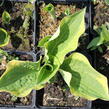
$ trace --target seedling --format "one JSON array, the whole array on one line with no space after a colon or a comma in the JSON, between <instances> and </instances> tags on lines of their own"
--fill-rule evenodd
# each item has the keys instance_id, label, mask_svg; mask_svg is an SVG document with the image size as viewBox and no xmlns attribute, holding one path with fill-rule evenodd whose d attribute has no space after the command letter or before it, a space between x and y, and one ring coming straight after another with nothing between
<instances>
[{"instance_id":1,"label":"seedling","mask_svg":"<svg viewBox=\"0 0 109 109\"><path fill-rule=\"evenodd\" d=\"M55 10L54 6L50 3L43 8L43 9L49 13L54 21L58 18L56 18Z\"/></svg>"},{"instance_id":2,"label":"seedling","mask_svg":"<svg viewBox=\"0 0 109 109\"><path fill-rule=\"evenodd\" d=\"M92 40L89 44L87 48L93 50L97 49L101 52L103 52L101 45L103 45L107 47L108 49L109 47L109 29L108 25L109 27L108 23L107 26L103 24L101 27L97 27L95 30L98 34L98 36Z\"/></svg>"},{"instance_id":3,"label":"seedling","mask_svg":"<svg viewBox=\"0 0 109 109\"><path fill-rule=\"evenodd\" d=\"M85 22L84 18L86 9L84 9L72 15L70 15L63 18L57 31L53 36L48 36L43 39L40 41L38 46L43 48L45 50L45 54L43 60L43 62L40 58L37 62L23 61L13 60L8 63L7 68L3 75L1 76L0 81L0 89L1 93L3 91L8 92L15 96L22 97L26 96L30 93L32 89L38 90L44 88L44 87L56 74L60 72L64 80L70 89L71 93L74 95L82 97L90 100L94 100L98 98L101 99L105 100L109 100L108 87L107 82L107 78L95 70L90 64L87 58L82 54L77 52L73 52L70 56L66 57L66 56L69 52L74 51L77 49L78 45L78 41L80 37L85 31Z\"/></svg>"},{"instance_id":4,"label":"seedling","mask_svg":"<svg viewBox=\"0 0 109 109\"><path fill-rule=\"evenodd\" d=\"M68 7L65 11L65 15L67 16L71 15L70 10Z\"/></svg>"},{"instance_id":5,"label":"seedling","mask_svg":"<svg viewBox=\"0 0 109 109\"><path fill-rule=\"evenodd\" d=\"M2 23L5 24L9 24L11 19L11 18L10 14L6 11L4 11L2 15Z\"/></svg>"}]
</instances>

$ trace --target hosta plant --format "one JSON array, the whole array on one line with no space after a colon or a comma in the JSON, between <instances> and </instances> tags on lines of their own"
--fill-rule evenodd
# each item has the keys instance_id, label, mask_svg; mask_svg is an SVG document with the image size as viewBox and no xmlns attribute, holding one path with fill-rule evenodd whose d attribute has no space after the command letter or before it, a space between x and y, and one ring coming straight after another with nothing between
<instances>
[{"instance_id":1,"label":"hosta plant","mask_svg":"<svg viewBox=\"0 0 109 109\"><path fill-rule=\"evenodd\" d=\"M53 36L47 36L39 42L39 46L43 48L45 52L45 55L42 62L42 58L36 62L22 61L13 60L8 63L7 68L3 75L1 76L0 81L0 89L1 93L3 91L8 92L14 95L19 97L23 97L29 94L33 89L38 90L44 87L46 83L50 81L56 74L60 72L63 78L69 87L71 91L74 95L82 97L90 100L94 100L98 98L105 100L109 100L108 88L107 83L107 78L95 70L90 64L87 58L82 54L77 52L73 52L70 56L66 57L66 53L67 55L70 51L74 51L77 49L78 45L78 41L80 37L85 31L85 23L84 18L86 9L84 9L72 15L70 15L63 18L57 31Z\"/></svg>"},{"instance_id":2,"label":"hosta plant","mask_svg":"<svg viewBox=\"0 0 109 109\"><path fill-rule=\"evenodd\" d=\"M50 3L43 8L43 9L48 12L51 16L53 20L54 20L58 19L56 18L55 7Z\"/></svg>"},{"instance_id":3,"label":"hosta plant","mask_svg":"<svg viewBox=\"0 0 109 109\"><path fill-rule=\"evenodd\" d=\"M103 26L97 27L96 26L95 30L97 33L97 37L94 38L89 44L87 48L93 50L97 49L101 52L103 52L102 45L103 45L109 49L109 24L107 23L105 24L101 25Z\"/></svg>"}]
</instances>

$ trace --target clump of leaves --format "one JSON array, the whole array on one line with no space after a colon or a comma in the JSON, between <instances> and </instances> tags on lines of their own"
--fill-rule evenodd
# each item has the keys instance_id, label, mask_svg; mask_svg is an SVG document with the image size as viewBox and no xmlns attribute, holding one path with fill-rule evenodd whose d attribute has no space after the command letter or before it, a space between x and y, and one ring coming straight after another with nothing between
<instances>
[{"instance_id":1,"label":"clump of leaves","mask_svg":"<svg viewBox=\"0 0 109 109\"><path fill-rule=\"evenodd\" d=\"M102 26L96 28L95 30L98 34L98 36L93 39L89 44L87 48L93 50L97 49L101 52L103 52L101 45L103 45L107 47L108 49L109 47L109 25L107 22L107 25L103 24Z\"/></svg>"},{"instance_id":2,"label":"clump of leaves","mask_svg":"<svg viewBox=\"0 0 109 109\"><path fill-rule=\"evenodd\" d=\"M29 29L31 16L32 16L33 12L34 9L33 4L28 3L28 4L25 5L23 11L23 13L25 17L25 19L22 26L24 30L24 37L25 37L29 36L27 34ZM22 31L22 28L21 29Z\"/></svg>"},{"instance_id":3,"label":"clump of leaves","mask_svg":"<svg viewBox=\"0 0 109 109\"><path fill-rule=\"evenodd\" d=\"M54 20L58 19L56 17L55 9L54 6L50 3L43 8L43 9L48 12L51 16L53 20Z\"/></svg>"},{"instance_id":4,"label":"clump of leaves","mask_svg":"<svg viewBox=\"0 0 109 109\"><path fill-rule=\"evenodd\" d=\"M11 20L11 18L10 14L6 11L4 11L2 15L2 23L5 24L9 24Z\"/></svg>"},{"instance_id":5,"label":"clump of leaves","mask_svg":"<svg viewBox=\"0 0 109 109\"><path fill-rule=\"evenodd\" d=\"M43 39L39 42L39 46L43 48L45 51L45 55L43 61L40 60L36 62L22 61L13 60L8 63L7 68L3 75L1 76L0 81L0 91L5 91L19 97L23 97L27 95L31 92L32 88L38 90L44 87L46 83L50 81L59 71L65 81L69 87L72 93L77 96L83 97L90 100L94 100L98 98L105 100L109 100L108 87L107 82L107 78L95 70L90 64L88 60L84 55L80 53L74 52L69 56L66 59L66 56L69 52L74 51L77 49L78 45L78 41L80 37L85 31L85 23L84 18L86 9L84 9L72 15L70 15L63 18L57 31L53 36L48 36ZM42 65L41 61L42 62L44 63Z\"/></svg>"}]
</instances>

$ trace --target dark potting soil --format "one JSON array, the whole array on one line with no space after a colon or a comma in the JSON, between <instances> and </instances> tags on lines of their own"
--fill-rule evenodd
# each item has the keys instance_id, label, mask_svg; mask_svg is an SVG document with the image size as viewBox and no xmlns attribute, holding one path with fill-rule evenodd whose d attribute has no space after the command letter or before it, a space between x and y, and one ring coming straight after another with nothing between
<instances>
[{"instance_id":1,"label":"dark potting soil","mask_svg":"<svg viewBox=\"0 0 109 109\"><path fill-rule=\"evenodd\" d=\"M60 74L58 74L53 78L51 79L51 83L47 83L43 91L42 89L38 94L39 99L38 100L38 105L43 106L41 105L46 106L77 106L81 107L86 105L87 100L83 99L84 98L77 97L70 93L70 91L68 87L62 78ZM41 98L43 98L43 101L41 101Z\"/></svg>"},{"instance_id":2,"label":"dark potting soil","mask_svg":"<svg viewBox=\"0 0 109 109\"><path fill-rule=\"evenodd\" d=\"M7 1L8 2L4 2L2 6L0 6L0 27L4 28L9 34L10 36L10 41L8 45L2 48L5 49L15 50L26 51L30 51L33 47L33 27L34 27L32 16L33 18L33 8L34 8L33 4L29 3L19 3ZM2 18L2 14L5 10L6 11L10 14L11 18L10 24L3 24ZM26 24L24 27L23 25L25 21L26 23Z\"/></svg>"},{"instance_id":3,"label":"dark potting soil","mask_svg":"<svg viewBox=\"0 0 109 109\"><path fill-rule=\"evenodd\" d=\"M16 105L14 104L18 105L16 104L21 105L30 105L32 102L32 93L25 97L17 97L10 94L6 92L0 92L0 106L9 105ZM9 53L9 56L3 56L1 61L0 62L0 77L2 75L6 68L6 66L8 62L9 61L13 59L16 60L16 59L19 60L25 60L26 61L27 60L32 61L33 60L32 56L26 54L22 55L11 54L11 56Z\"/></svg>"},{"instance_id":4,"label":"dark potting soil","mask_svg":"<svg viewBox=\"0 0 109 109\"><path fill-rule=\"evenodd\" d=\"M66 87L65 83L62 79L62 77L61 77L55 81L54 82L54 83L49 84L48 83L44 89L43 101L40 101L44 103L41 104L40 102L39 104L46 106L85 106L87 100L84 99L79 97L76 97L70 93L70 91L68 87L63 89L63 87ZM76 4L69 5L59 4L54 4L55 8L55 12L57 17L57 21L54 22L50 15L50 14L43 10L43 9L45 6L44 2L43 4L40 4L39 9L40 20L39 23L39 39L40 39L47 36L48 35L53 35L56 31L58 27L60 22L64 16L67 16L64 14L65 10L69 8L70 9L70 13L73 14L83 8L85 4L78 4L80 3ZM88 42L89 38L88 40L88 36L87 34L83 34L85 35L81 37L79 43L79 51L86 51L86 49Z\"/></svg>"},{"instance_id":5,"label":"dark potting soil","mask_svg":"<svg viewBox=\"0 0 109 109\"><path fill-rule=\"evenodd\" d=\"M59 82L61 81L57 81L57 83L55 82L56 83L47 84L47 85L44 89L43 104L45 106L77 106L81 107L86 105L86 101L88 101L79 97L77 97L70 93L69 87L68 89L67 87L66 89L65 84L63 81L63 86L65 87L60 86Z\"/></svg>"},{"instance_id":6,"label":"dark potting soil","mask_svg":"<svg viewBox=\"0 0 109 109\"><path fill-rule=\"evenodd\" d=\"M96 67L97 71L98 71L107 77L109 81L109 51L105 51L102 53L101 53L97 51L96 54Z\"/></svg>"},{"instance_id":7,"label":"dark potting soil","mask_svg":"<svg viewBox=\"0 0 109 109\"><path fill-rule=\"evenodd\" d=\"M94 6L94 14L93 12L94 16L94 25L98 26L102 26L100 25L107 23L105 22L109 22L109 5L106 5L104 1L105 0L97 0L98 3Z\"/></svg>"}]
</instances>

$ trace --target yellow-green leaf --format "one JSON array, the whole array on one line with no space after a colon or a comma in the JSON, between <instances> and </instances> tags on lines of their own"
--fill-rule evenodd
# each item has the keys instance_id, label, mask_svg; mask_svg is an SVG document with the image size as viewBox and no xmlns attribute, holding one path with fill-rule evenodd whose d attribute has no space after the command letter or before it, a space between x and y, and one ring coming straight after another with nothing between
<instances>
[{"instance_id":1,"label":"yellow-green leaf","mask_svg":"<svg viewBox=\"0 0 109 109\"><path fill-rule=\"evenodd\" d=\"M52 36L48 35L50 36L47 36L40 40L38 44L38 47L44 47L45 45L49 40Z\"/></svg>"},{"instance_id":2,"label":"yellow-green leaf","mask_svg":"<svg viewBox=\"0 0 109 109\"><path fill-rule=\"evenodd\" d=\"M33 89L38 89L42 86L37 85L36 81L37 79L37 75L40 70L40 61L36 62L22 61L12 60L14 61L10 61L7 66L7 68L3 75L1 76L0 81L0 92L3 91L8 92L16 96L22 97L28 95L31 91Z\"/></svg>"},{"instance_id":3,"label":"yellow-green leaf","mask_svg":"<svg viewBox=\"0 0 109 109\"><path fill-rule=\"evenodd\" d=\"M68 85L71 91L74 95L82 97L90 100L94 100L100 98L98 99L109 100L109 95L107 82L107 78L95 70L90 64L87 58L83 55L79 53L74 53L66 59L63 63L60 69L61 69L60 71L65 81Z\"/></svg>"},{"instance_id":4,"label":"yellow-green leaf","mask_svg":"<svg viewBox=\"0 0 109 109\"><path fill-rule=\"evenodd\" d=\"M49 39L48 43L46 43L47 54L49 58L50 61L54 60L53 59L53 58L51 59L51 56L55 56L54 57L58 58L58 59L61 65L63 61L65 56L68 52L73 51L77 48L78 44L78 41L81 35L84 33L85 29L85 20L84 22L85 10L87 9L84 9L78 12L73 15L68 16L64 18L63 19L61 22L59 27L57 31L51 38L52 39ZM54 59L55 62L55 58Z\"/></svg>"},{"instance_id":5,"label":"yellow-green leaf","mask_svg":"<svg viewBox=\"0 0 109 109\"><path fill-rule=\"evenodd\" d=\"M6 31L7 30L5 30L2 28L0 28L0 47L7 45L9 42L10 37Z\"/></svg>"},{"instance_id":6,"label":"yellow-green leaf","mask_svg":"<svg viewBox=\"0 0 109 109\"><path fill-rule=\"evenodd\" d=\"M5 24L9 24L11 19L11 18L10 14L6 11L4 11L2 15L2 22Z\"/></svg>"}]
</instances>

